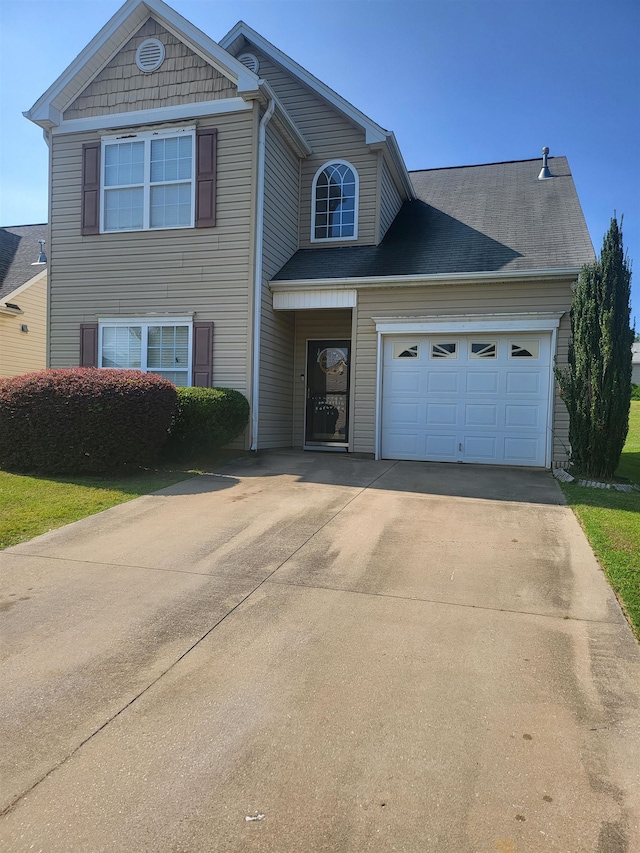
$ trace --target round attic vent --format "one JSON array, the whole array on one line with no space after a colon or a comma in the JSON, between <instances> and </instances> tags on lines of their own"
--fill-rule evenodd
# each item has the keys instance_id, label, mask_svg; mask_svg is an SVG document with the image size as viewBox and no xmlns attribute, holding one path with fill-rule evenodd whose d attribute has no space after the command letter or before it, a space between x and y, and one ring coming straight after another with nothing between
<instances>
[{"instance_id":1,"label":"round attic vent","mask_svg":"<svg viewBox=\"0 0 640 853\"><path fill-rule=\"evenodd\" d=\"M140 44L136 52L135 61L138 68L144 72L152 72L159 68L163 62L165 57L165 48L161 40L153 39L147 39Z\"/></svg>"},{"instance_id":2,"label":"round attic vent","mask_svg":"<svg viewBox=\"0 0 640 853\"><path fill-rule=\"evenodd\" d=\"M246 67L253 72L257 74L259 70L259 62L256 56L250 53L244 53L238 56L238 60Z\"/></svg>"}]
</instances>

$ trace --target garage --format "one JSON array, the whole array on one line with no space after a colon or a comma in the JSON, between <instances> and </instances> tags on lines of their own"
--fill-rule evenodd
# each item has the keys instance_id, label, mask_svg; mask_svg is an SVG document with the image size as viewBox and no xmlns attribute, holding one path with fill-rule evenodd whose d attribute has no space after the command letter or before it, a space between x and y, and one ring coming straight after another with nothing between
<instances>
[{"instance_id":1,"label":"garage","mask_svg":"<svg viewBox=\"0 0 640 853\"><path fill-rule=\"evenodd\" d=\"M549 463L548 448L552 353L552 333L526 331L509 333L443 334L439 329L438 334L388 335L381 336L382 350L380 456L389 459L479 463L546 467Z\"/></svg>"}]
</instances>

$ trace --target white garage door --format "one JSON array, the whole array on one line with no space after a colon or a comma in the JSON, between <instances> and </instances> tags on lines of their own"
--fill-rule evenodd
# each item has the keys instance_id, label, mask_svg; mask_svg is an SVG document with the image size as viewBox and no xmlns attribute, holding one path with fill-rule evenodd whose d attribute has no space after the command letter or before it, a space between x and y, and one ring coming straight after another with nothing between
<instances>
[{"instance_id":1,"label":"white garage door","mask_svg":"<svg viewBox=\"0 0 640 853\"><path fill-rule=\"evenodd\" d=\"M383 458L395 459L545 466L551 351L551 335L524 333L520 335L470 335L385 337L383 374L381 451Z\"/></svg>"}]
</instances>

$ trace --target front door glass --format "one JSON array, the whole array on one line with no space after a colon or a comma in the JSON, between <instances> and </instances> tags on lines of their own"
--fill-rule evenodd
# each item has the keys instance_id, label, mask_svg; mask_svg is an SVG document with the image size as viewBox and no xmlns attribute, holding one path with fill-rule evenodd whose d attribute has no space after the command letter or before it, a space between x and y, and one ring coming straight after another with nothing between
<instances>
[{"instance_id":1,"label":"front door glass","mask_svg":"<svg viewBox=\"0 0 640 853\"><path fill-rule=\"evenodd\" d=\"M305 439L307 443L347 443L349 426L349 384L350 340L311 340L307 346L307 389Z\"/></svg>"}]
</instances>

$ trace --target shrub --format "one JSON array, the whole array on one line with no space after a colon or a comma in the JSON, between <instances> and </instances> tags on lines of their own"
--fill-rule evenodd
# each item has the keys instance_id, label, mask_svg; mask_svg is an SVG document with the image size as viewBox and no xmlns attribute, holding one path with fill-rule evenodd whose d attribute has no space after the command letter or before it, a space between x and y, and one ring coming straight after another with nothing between
<instances>
[{"instance_id":1,"label":"shrub","mask_svg":"<svg viewBox=\"0 0 640 853\"><path fill-rule=\"evenodd\" d=\"M249 413L249 404L246 399L240 392L226 388L210 388L190 387L177 389L178 398L173 422L171 426L169 440L165 448L165 454L168 458L186 460L206 455L230 442L242 432L248 423Z\"/></svg>"},{"instance_id":2,"label":"shrub","mask_svg":"<svg viewBox=\"0 0 640 853\"><path fill-rule=\"evenodd\" d=\"M640 400L640 385L636 384L632 384L632 388L631 397L632 400Z\"/></svg>"},{"instance_id":3,"label":"shrub","mask_svg":"<svg viewBox=\"0 0 640 853\"><path fill-rule=\"evenodd\" d=\"M130 370L105 370L94 368L75 368L43 371L0 381L0 467L15 471L54 474L101 473L121 469L127 465L144 466L152 464L166 440L175 406L176 392L172 384L158 375Z\"/></svg>"}]
</instances>

